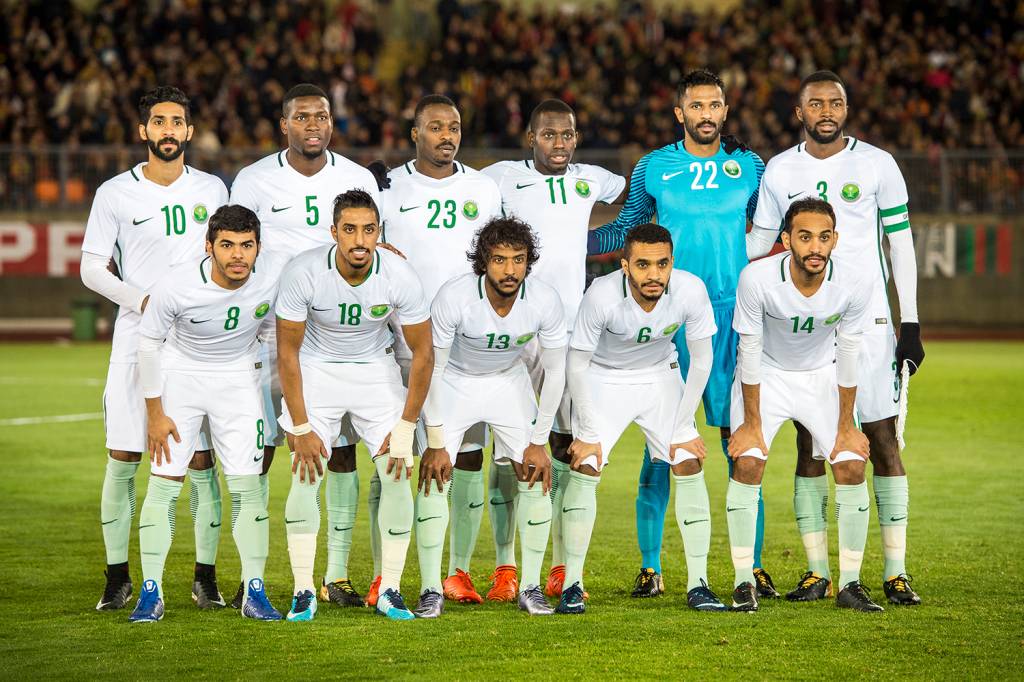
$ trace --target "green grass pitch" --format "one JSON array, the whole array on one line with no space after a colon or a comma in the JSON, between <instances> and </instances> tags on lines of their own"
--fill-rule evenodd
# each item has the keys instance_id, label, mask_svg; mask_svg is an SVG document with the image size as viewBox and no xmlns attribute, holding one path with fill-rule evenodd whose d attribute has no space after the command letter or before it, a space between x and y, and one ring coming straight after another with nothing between
<instances>
[{"instance_id":1,"label":"green grass pitch","mask_svg":"<svg viewBox=\"0 0 1024 682\"><path fill-rule=\"evenodd\" d=\"M1019 677L1024 659L1024 603L1017 596L1023 559L1021 393L1024 384L1024 344L933 342L922 372L912 381L906 462L912 486L908 565L925 605L872 615L837 610L832 602L813 604L766 603L757 614L698 614L685 609L685 572L680 539L670 507L663 562L668 595L641 603L627 596L639 564L634 527L634 499L641 441L635 428L618 444L599 490L599 515L587 564L588 612L584 617L530 618L510 605L450 606L438 622L391 623L366 611L324 606L313 624L243 622L236 611L200 612L190 602L193 544L186 489L178 504L178 530L165 575L167 615L160 625L132 626L127 611L100 614L92 609L102 590L103 549L97 509L105 457L100 420L11 426L12 418L99 412L108 348L103 345L0 345L0 606L0 649L4 679L187 676L191 678L264 678L275 676L378 678L425 676L453 679L574 678L958 678ZM775 442L766 479L767 533L765 564L781 589L790 589L805 564L792 512L793 432L788 426ZM714 512L710 580L721 596L729 595L732 577L724 510L726 467L715 432L703 430L710 452L705 469ZM271 550L266 579L274 603L286 610L291 584L282 518L289 479L281 454L272 471ZM361 504L350 575L364 591L371 575L365 500L370 465L363 451ZM238 560L226 521L219 561L221 590L230 597L237 583ZM877 525L872 521L864 567L864 580L881 600L881 552ZM486 520L472 568L479 588L485 588L494 553ZM414 602L419 580L415 554L411 549L404 581L405 595ZM136 528L132 531L131 558L136 591L141 582ZM146 489L147 466L139 474L139 504ZM829 537L837 570L835 518ZM326 552L322 537L317 570L322 570Z\"/></svg>"}]
</instances>

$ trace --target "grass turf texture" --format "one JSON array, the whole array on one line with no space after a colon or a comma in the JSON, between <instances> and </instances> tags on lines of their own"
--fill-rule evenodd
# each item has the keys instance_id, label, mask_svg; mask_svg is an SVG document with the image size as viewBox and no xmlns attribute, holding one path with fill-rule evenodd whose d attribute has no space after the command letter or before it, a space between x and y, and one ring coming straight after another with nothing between
<instances>
[{"instance_id":1,"label":"grass turf texture","mask_svg":"<svg viewBox=\"0 0 1024 682\"><path fill-rule=\"evenodd\" d=\"M872 615L837 610L832 601L813 604L766 603L758 614L699 614L685 609L685 571L679 534L670 505L663 562L668 595L645 601L627 597L639 565L634 526L634 498L642 441L634 427L618 445L599 491L599 515L587 563L588 613L581 617L530 618L511 605L448 606L441 620L394 624L368 611L322 605L313 624L259 623L243 620L236 611L200 612L190 602L194 543L185 487L179 500L177 536L166 566L166 620L148 627L128 624L129 610L103 614L93 610L103 586L103 547L97 512L105 457L101 421L0 427L4 469L0 482L0 648L7 677L185 676L217 678L266 677L294 672L332 677L552 678L606 676L614 678L724 676L730 678L991 677L1020 674L1024 609L1012 587L1019 585L1024 546L1017 526L1022 513L1019 409L1024 372L1022 343L929 343L928 360L912 384L906 461L912 486L908 565L925 605ZM4 345L0 354L0 418L99 412L108 350L104 345ZM782 591L791 589L805 565L792 511L793 433L788 425L775 441L766 478L767 534L765 565ZM714 517L710 571L712 586L726 600L733 584L724 510L726 465L713 430L702 429L710 453L706 467ZM282 517L289 481L283 448L272 471L271 550L266 579L273 603L287 611L291 585ZM370 467L365 451L361 453L362 496L350 569L355 586L364 592L371 577L366 499ZM238 561L229 529L229 498L226 492L219 569L221 591L230 600L237 585ZM862 576L881 602L881 552L877 524L872 521ZM494 559L486 519L472 568L481 593ZM419 581L415 552L411 549L403 583L408 602L415 602ZM142 581L135 517L130 552L135 599ZM837 569L835 521L830 511L833 571ZM141 507L148 467L143 463L137 480ZM327 557L322 532L316 581Z\"/></svg>"}]
</instances>

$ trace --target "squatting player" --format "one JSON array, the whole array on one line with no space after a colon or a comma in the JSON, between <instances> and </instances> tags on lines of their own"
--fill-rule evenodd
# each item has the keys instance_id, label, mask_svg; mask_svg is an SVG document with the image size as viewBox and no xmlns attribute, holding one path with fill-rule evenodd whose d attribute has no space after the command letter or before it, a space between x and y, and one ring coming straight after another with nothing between
<instances>
[{"instance_id":1,"label":"squatting player","mask_svg":"<svg viewBox=\"0 0 1024 682\"><path fill-rule=\"evenodd\" d=\"M707 584L707 562L711 533L710 507L702 467L706 449L693 420L712 368L712 337L716 331L715 315L704 284L696 275L673 268L673 243L667 228L647 223L633 228L626 234L622 270L596 279L583 298L571 343L567 374L573 405L572 469L560 508L566 559L565 587L556 611L576 615L584 612L583 568L597 512L596 489L612 448L632 421L638 424L648 441L651 457L666 462L671 469L676 491L675 513L684 544L688 577L688 606L699 610L720 611L726 608ZM691 360L685 383L678 370L677 336L684 336Z\"/></svg>"},{"instance_id":2,"label":"squatting player","mask_svg":"<svg viewBox=\"0 0 1024 682\"><path fill-rule=\"evenodd\" d=\"M247 588L241 615L260 620L281 620L281 614L269 603L262 583L269 544L269 516L259 485L265 428L259 384L259 332L273 324L273 309L285 255L259 257L259 269L255 267L260 248L260 225L253 211L240 206L222 206L210 217L206 243L207 256L175 265L155 290L142 317L138 351L140 383L147 407L148 439L152 464L147 493L140 513L139 540L145 581L136 608L129 618L133 622L160 621L164 612L162 581L164 566L174 533L175 508L186 469L204 418L209 421L212 443L223 468L232 498L232 532L240 555Z\"/></svg>"},{"instance_id":3,"label":"squatting player","mask_svg":"<svg viewBox=\"0 0 1024 682\"><path fill-rule=\"evenodd\" d=\"M822 199L804 197L790 205L784 217L783 244L789 251L751 264L741 272L733 327L740 336L738 370L733 389L732 410L733 433L728 450L735 461L727 491L726 506L732 559L735 571L734 610L757 611L758 603L753 574L753 550L759 490L771 442L785 420L800 421L810 434L816 458L830 462L835 480L839 539L840 590L836 606L865 611L882 611L870 598L859 578L867 532L870 505L865 473L869 442L856 426L854 410L857 394L858 363L865 317L870 317L871 288L863 280L865 274L854 263L829 260L839 238L834 210Z\"/></svg>"},{"instance_id":4,"label":"squatting player","mask_svg":"<svg viewBox=\"0 0 1024 682\"><path fill-rule=\"evenodd\" d=\"M497 182L501 191L503 214L521 219L533 229L544 256L531 271L532 281L544 281L557 291L564 306L566 323L570 334L585 287L587 238L592 209L597 202L612 203L622 194L626 179L598 166L571 162L579 140L574 110L559 99L548 99L540 103L531 113L526 141L532 152L532 160L502 161L481 170ZM488 599L513 600L518 586L514 556L516 476L509 466L492 466L489 471L488 494L496 555L496 568ZM567 448L572 442L568 391L564 391L550 436L552 455L551 507L558 509L569 471ZM547 596L558 597L562 592L565 570L560 515L555 513L551 521L552 563L545 589ZM536 389L540 391L543 375L537 341L526 346L525 357Z\"/></svg>"},{"instance_id":5,"label":"squatting player","mask_svg":"<svg viewBox=\"0 0 1024 682\"><path fill-rule=\"evenodd\" d=\"M151 290L173 264L201 256L205 239L205 225L211 213L227 202L227 191L221 179L184 165L184 152L193 134L188 97L177 88L162 86L147 92L139 102L139 137L148 147L148 160L103 183L96 192L82 245L81 277L84 285L119 305L104 396L106 446L109 450L101 497L101 523L107 559L106 585L97 610L123 609L133 592L128 566L129 535L135 508L135 474L146 446L146 407L138 382L137 350L139 324ZM221 496L213 461L204 444L189 468L195 514L196 564L193 597L200 608L225 606L216 584L214 568L221 520ZM106 269L113 256L120 278Z\"/></svg>"},{"instance_id":6,"label":"squatting player","mask_svg":"<svg viewBox=\"0 0 1024 682\"><path fill-rule=\"evenodd\" d=\"M478 233L468 257L474 269L443 284L431 307L435 365L424 413L429 445L421 461L416 520L417 545L422 581L417 617L438 617L444 609L440 573L442 548L449 513L446 492L454 457L466 431L479 422L487 423L494 435L494 462L505 460L517 479L517 493L514 511L522 546L523 588L518 594L519 607L533 616L553 613L540 588L540 574L548 539L552 510L548 495L551 463L545 448L564 387L566 328L561 301L555 289L529 275L539 256L537 239L528 225L514 218L503 217L490 220ZM529 373L521 360L527 345L536 338L539 344L540 363L549 378L541 390L539 408Z\"/></svg>"},{"instance_id":7,"label":"squatting player","mask_svg":"<svg viewBox=\"0 0 1024 682\"><path fill-rule=\"evenodd\" d=\"M318 491L329 446L339 435L344 416L349 416L356 435L368 445L381 485L379 522L382 574L376 611L392 619L413 619L399 591L413 520L413 499L408 481L411 472L414 429L428 388L433 365L429 312L417 275L403 258L376 246L380 232L378 208L368 192L350 189L335 199L331 232L337 243L307 251L294 259L283 273L277 305L278 360L284 402L279 425L290 435L293 477L286 507L285 524L295 589L288 620L309 621L316 615L316 602L312 577L320 519ZM392 350L394 339L388 323L400 326L412 355L407 392Z\"/></svg>"},{"instance_id":8,"label":"squatting player","mask_svg":"<svg viewBox=\"0 0 1024 682\"><path fill-rule=\"evenodd\" d=\"M279 126L289 146L242 169L231 187L231 201L254 210L261 222L265 253L284 253L291 257L311 249L333 243L330 231L334 197L349 189L363 189L379 204L377 184L371 173L357 164L328 149L333 130L333 120L327 95L314 84L298 84L284 95ZM327 567L319 593L320 598L344 606L363 606L363 601L348 579L348 563L352 534L358 502L358 476L356 469L354 437L346 424L342 439L334 443L326 477L326 498L328 513ZM280 382L276 373L276 333L272 329L264 346L262 375L267 427L261 484L265 499L269 499L269 470L276 446L283 444L284 438L277 425L281 402ZM243 581L232 605L240 609Z\"/></svg>"},{"instance_id":9,"label":"squatting player","mask_svg":"<svg viewBox=\"0 0 1024 682\"><path fill-rule=\"evenodd\" d=\"M627 200L617 220L594 231L590 252L603 253L621 248L625 231L654 217L673 234L676 266L698 276L705 283L715 312L718 332L714 338L714 367L703 398L707 424L720 427L723 453L728 447L730 389L734 373L737 339L731 325L738 275L747 262L743 238L758 201L758 189L764 165L759 156L720 132L728 114L722 79L707 70L696 70L686 75L678 84L675 116L685 129L685 138L648 154L637 163L632 175ZM668 465L655 462L645 453L636 502L637 530L643 564L633 592L633 597L654 597L664 590L660 564L664 519L670 494ZM760 558L763 535L763 503L759 502L758 530L754 565L760 593L762 597L778 597L769 574L761 568ZM681 372L685 373L689 362L682 334L677 339Z\"/></svg>"},{"instance_id":10,"label":"squatting player","mask_svg":"<svg viewBox=\"0 0 1024 682\"><path fill-rule=\"evenodd\" d=\"M501 194L491 178L455 160L461 143L461 116L453 101L445 96L432 93L420 99L415 108L411 138L416 148L416 158L391 170L382 218L383 240L393 245L405 255L422 282L424 296L430 303L444 282L457 275L471 271L465 257L478 228L501 213ZM455 465L451 486L451 530L448 578L444 582L444 596L460 601L480 603L482 598L473 587L469 571L484 506L482 467L485 432L481 425L468 431ZM405 372L409 362L408 353L398 332L396 347L397 359ZM371 528L379 496L371 489ZM367 599L372 602L376 579Z\"/></svg>"},{"instance_id":11,"label":"squatting player","mask_svg":"<svg viewBox=\"0 0 1024 682\"><path fill-rule=\"evenodd\" d=\"M833 258L873 277L868 282L872 289L870 314L866 317L858 380L857 407L861 426L871 445L870 458L884 554L883 589L890 603L912 605L921 603L906 574L905 559L909 495L906 473L901 460L895 429L900 389L900 371L906 361L912 374L924 360L917 310L917 268L907 206L908 197L904 178L891 154L843 133L848 114L846 89L839 76L824 70L803 79L795 114L807 133L804 142L774 157L767 166L748 250L753 257L767 252L790 202L799 198L817 197L832 204L842 236ZM787 599L811 601L832 593L828 569L825 508L829 491L822 462L812 459L811 442L806 430L798 427L798 460L794 501L799 529L809 558L808 570ZM901 319L899 342L895 339L886 290L889 275L881 249L883 233L888 242Z\"/></svg>"}]
</instances>

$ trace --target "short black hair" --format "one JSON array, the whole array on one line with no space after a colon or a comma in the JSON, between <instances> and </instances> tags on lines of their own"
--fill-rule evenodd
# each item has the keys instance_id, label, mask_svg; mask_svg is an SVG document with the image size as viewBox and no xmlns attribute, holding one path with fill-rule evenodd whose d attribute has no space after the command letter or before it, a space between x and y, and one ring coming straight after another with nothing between
<instances>
[{"instance_id":1,"label":"short black hair","mask_svg":"<svg viewBox=\"0 0 1024 682\"><path fill-rule=\"evenodd\" d=\"M725 97L725 86L723 81L718 75L707 69L703 68L690 71L681 78L677 85L677 101L682 99L688 89L692 87L703 85L711 85L719 87Z\"/></svg>"},{"instance_id":2,"label":"short black hair","mask_svg":"<svg viewBox=\"0 0 1024 682\"><path fill-rule=\"evenodd\" d=\"M787 233L791 233L793 220L798 214L805 213L814 213L824 215L829 217L831 221L833 230L836 226L836 217L832 206L827 202L817 198L809 197L794 202L790 205L785 215L783 231Z\"/></svg>"},{"instance_id":3,"label":"short black hair","mask_svg":"<svg viewBox=\"0 0 1024 682\"><path fill-rule=\"evenodd\" d=\"M292 100L302 97L317 97L322 98L328 101L329 106L330 100L326 93L319 87L310 83L302 83L291 87L284 96L282 104L282 115L287 117L287 111L288 105Z\"/></svg>"},{"instance_id":4,"label":"short black hair","mask_svg":"<svg viewBox=\"0 0 1024 682\"><path fill-rule=\"evenodd\" d=\"M337 225L338 221L343 210L349 208L368 208L374 211L376 218L379 224L380 218L379 208L370 194L362 189L352 189L338 195L335 199L333 205L333 224Z\"/></svg>"},{"instance_id":5,"label":"short black hair","mask_svg":"<svg viewBox=\"0 0 1024 682\"><path fill-rule=\"evenodd\" d=\"M530 116L529 123L529 129L535 132L538 120L541 115L545 113L569 114L573 119L574 128L576 118L575 113L571 106L559 99L551 98L543 101L534 108Z\"/></svg>"},{"instance_id":6,"label":"short black hair","mask_svg":"<svg viewBox=\"0 0 1024 682\"><path fill-rule=\"evenodd\" d=\"M455 102L449 97L442 94L435 93L424 96L418 101L414 110L413 125L418 127L421 114L428 107L434 105L445 105L457 109Z\"/></svg>"},{"instance_id":7,"label":"short black hair","mask_svg":"<svg viewBox=\"0 0 1024 682\"><path fill-rule=\"evenodd\" d=\"M241 205L223 205L217 209L208 221L207 242L213 244L219 231L229 231L239 233L254 232L256 241L259 245L261 224L259 219L253 211Z\"/></svg>"},{"instance_id":8,"label":"short black hair","mask_svg":"<svg viewBox=\"0 0 1024 682\"><path fill-rule=\"evenodd\" d=\"M647 223L638 225L630 229L625 236L624 247L624 254L628 261L632 244L637 243L652 244L667 243L670 247L670 251L673 247L673 241L670 232L662 226L651 223Z\"/></svg>"},{"instance_id":9,"label":"short black hair","mask_svg":"<svg viewBox=\"0 0 1024 682\"><path fill-rule=\"evenodd\" d=\"M490 255L497 247L504 246L515 248L527 248L527 275L539 257L539 245L536 235L528 224L513 217L495 217L482 226L474 237L471 248L467 253L467 258L472 264L474 273L479 276L484 276Z\"/></svg>"},{"instance_id":10,"label":"short black hair","mask_svg":"<svg viewBox=\"0 0 1024 682\"><path fill-rule=\"evenodd\" d=\"M797 94L798 103L802 98L805 90L810 84L820 82L833 82L839 85L846 94L847 90L846 86L841 77L832 71L828 70L819 70L807 76L801 81Z\"/></svg>"},{"instance_id":11,"label":"short black hair","mask_svg":"<svg viewBox=\"0 0 1024 682\"><path fill-rule=\"evenodd\" d=\"M147 125L150 117L152 108L158 104L165 102L178 104L183 106L186 124L191 125L190 101L183 91L176 87L164 85L156 87L148 91L140 98L138 106L141 125Z\"/></svg>"}]
</instances>

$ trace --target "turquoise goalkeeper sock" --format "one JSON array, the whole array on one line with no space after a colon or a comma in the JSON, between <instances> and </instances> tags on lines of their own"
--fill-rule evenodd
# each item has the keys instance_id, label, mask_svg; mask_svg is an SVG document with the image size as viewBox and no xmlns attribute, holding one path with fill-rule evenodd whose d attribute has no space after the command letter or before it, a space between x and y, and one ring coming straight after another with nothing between
<instances>
[{"instance_id":1,"label":"turquoise goalkeeper sock","mask_svg":"<svg viewBox=\"0 0 1024 682\"><path fill-rule=\"evenodd\" d=\"M662 570L660 561L663 542L664 522L670 497L670 468L667 462L651 459L649 450L645 445L635 506L637 534L643 568L652 568L659 574Z\"/></svg>"}]
</instances>

